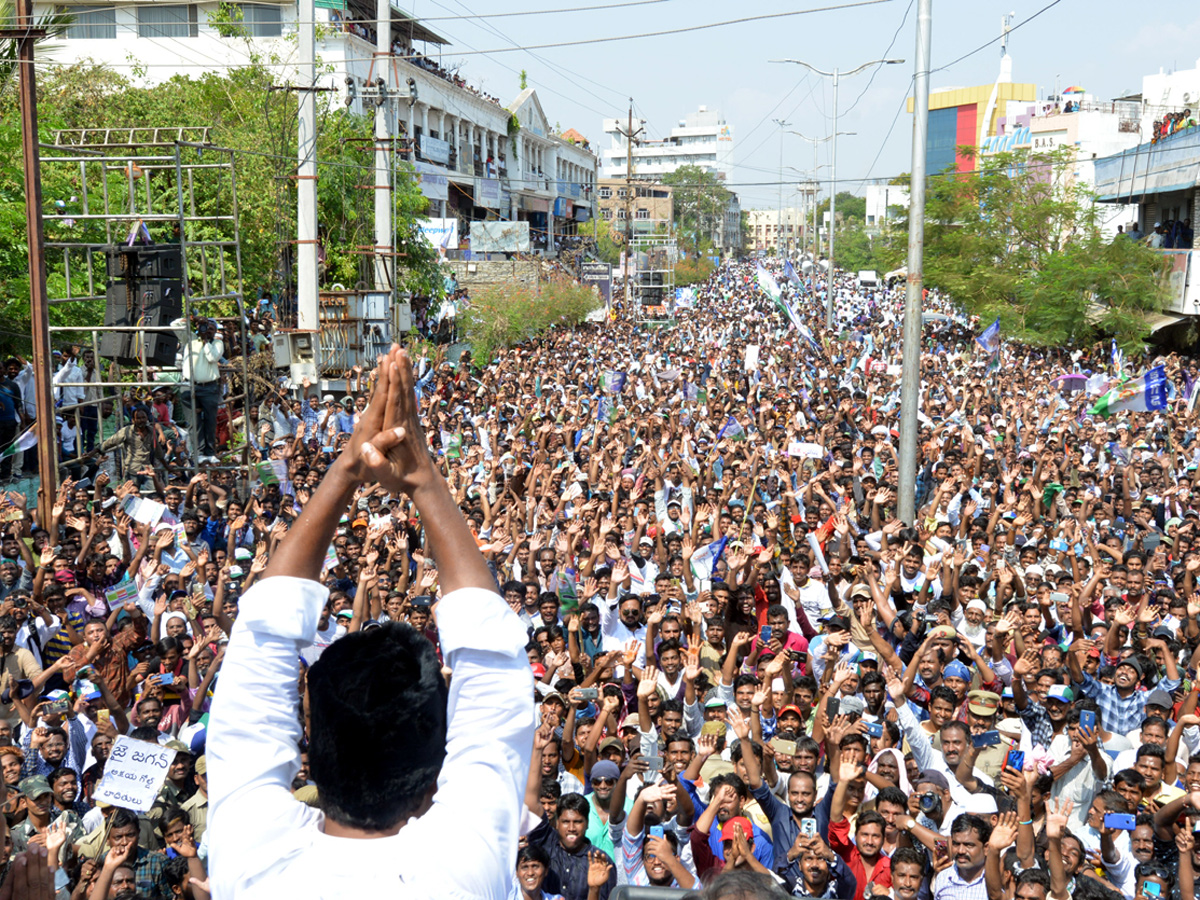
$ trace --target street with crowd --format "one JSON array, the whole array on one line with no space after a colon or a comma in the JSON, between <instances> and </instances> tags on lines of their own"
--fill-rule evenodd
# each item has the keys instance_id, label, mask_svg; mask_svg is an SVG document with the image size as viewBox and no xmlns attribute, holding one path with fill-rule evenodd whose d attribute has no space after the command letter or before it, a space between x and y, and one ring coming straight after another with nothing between
<instances>
[{"instance_id":1,"label":"street with crowd","mask_svg":"<svg viewBox=\"0 0 1200 900\"><path fill-rule=\"evenodd\" d=\"M1175 355L1122 358L1104 346L1059 349L977 341L983 327L933 291L924 298L915 522L898 519L902 290L727 262L663 323L647 323L617 303L601 321L552 330L486 361L391 351L372 372L354 372L346 398L319 395L308 382L227 426L246 445L250 465L234 466L205 411L205 466L195 470L165 440L188 412L166 392L97 415L102 429L60 490L45 528L21 494L6 495L0 517L0 767L7 839L5 888L75 898L419 896L605 900L618 884L683 889L710 896L1010 900L1194 897L1200 798L1200 508L1193 493L1199 455L1194 361ZM114 746L132 739L170 751L158 794L136 809L103 800ZM1142 412L1096 404L1106 389L1157 365L1167 380L1165 407ZM7 372L20 406L23 362ZM825 328L826 290L833 290L834 328Z\"/></svg>"}]
</instances>

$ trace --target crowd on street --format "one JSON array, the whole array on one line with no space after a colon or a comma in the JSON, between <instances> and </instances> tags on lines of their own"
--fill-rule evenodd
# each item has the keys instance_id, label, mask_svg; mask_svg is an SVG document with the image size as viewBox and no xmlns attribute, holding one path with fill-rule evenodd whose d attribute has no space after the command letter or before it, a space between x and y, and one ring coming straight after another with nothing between
<instances>
[{"instance_id":1,"label":"crowd on street","mask_svg":"<svg viewBox=\"0 0 1200 900\"><path fill-rule=\"evenodd\" d=\"M205 898L213 896L283 896L317 883L345 892L383 874L420 883L417 846L453 895L519 900L606 900L617 884L856 900L1192 900L1200 857L1200 588L1196 362L1176 355L1125 359L1107 346L1053 349L978 341L983 326L931 291L922 348L915 522L898 518L902 290L794 277L771 264L724 263L671 323L646 323L627 308L574 328L556 328L488 360L391 354L376 371L352 370L342 397L304 384L258 391L249 419L221 405L224 332L209 322L186 336L198 382L212 361L216 402L183 403L176 384L94 407L43 528L23 494L0 499L0 790L10 854L4 877L63 898ZM113 753L139 741L166 751L165 776L146 805L111 803ZM387 831L395 822L368 802L420 789L430 793L403 814L393 852L294 838L303 829ZM1169 381L1164 409L1093 413L1099 394L1156 365ZM391 697L402 661L376 680L370 655L399 640L433 669ZM31 367L12 358L0 383L0 414L27 416ZM394 748L429 743L411 777L386 769ZM400 475L386 476L386 440L421 444ZM95 361L64 347L71 383ZM205 466L181 457L195 427ZM215 821L208 828L210 757ZM836 324L824 327L829 290Z\"/></svg>"}]
</instances>

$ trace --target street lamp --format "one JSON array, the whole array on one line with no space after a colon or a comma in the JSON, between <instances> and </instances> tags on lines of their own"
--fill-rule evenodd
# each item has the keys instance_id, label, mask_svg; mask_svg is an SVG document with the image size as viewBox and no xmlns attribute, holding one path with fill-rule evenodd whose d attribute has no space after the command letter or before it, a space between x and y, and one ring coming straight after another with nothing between
<instances>
[{"instance_id":1,"label":"street lamp","mask_svg":"<svg viewBox=\"0 0 1200 900\"><path fill-rule=\"evenodd\" d=\"M780 172L778 204L776 246L777 251L776 258L779 259L782 255L783 238L782 233L782 192L783 170L784 130L792 123L783 121L782 119L772 119L781 128L780 139Z\"/></svg>"},{"instance_id":2,"label":"street lamp","mask_svg":"<svg viewBox=\"0 0 1200 900\"><path fill-rule=\"evenodd\" d=\"M816 172L822 168L831 168L832 189L831 194L831 225L835 207L834 194L836 190L836 165L830 166L817 166L817 144L832 140L839 136L855 136L857 132L839 132L820 138L811 138L799 132L793 130L791 133L812 144L814 155L813 179L815 184L817 176ZM814 195L813 206L813 222L814 236L819 234L817 219L816 199ZM830 276L832 276L832 260L833 248L831 227L830 234ZM819 251L819 242L815 240L813 264L815 269L817 263L816 255ZM827 307L829 302L827 298Z\"/></svg>"},{"instance_id":3,"label":"street lamp","mask_svg":"<svg viewBox=\"0 0 1200 900\"><path fill-rule=\"evenodd\" d=\"M816 160L816 147L814 142L814 167L810 170L804 170L794 167L785 167L789 170L805 176L806 181L797 187L806 198L811 207L813 228L811 233L812 237L812 263L815 270L819 246L817 223L817 201L819 193L818 171L829 168L829 165L817 165ZM805 136L793 131L791 133L803 138ZM821 138L818 142L827 140L830 138ZM815 292L815 278L813 291Z\"/></svg>"},{"instance_id":4,"label":"street lamp","mask_svg":"<svg viewBox=\"0 0 1200 900\"><path fill-rule=\"evenodd\" d=\"M853 75L873 66L899 64L903 63L904 59L881 59L867 62L845 73L836 68L831 72L820 69L804 61L793 59L768 60L773 63L786 63L802 65L821 76L832 78L833 92L833 128L831 192L831 224L829 242L829 259L827 289L826 329L832 330L833 325L834 267L834 236L836 229L836 167L837 147L838 89L840 77Z\"/></svg>"}]
</instances>

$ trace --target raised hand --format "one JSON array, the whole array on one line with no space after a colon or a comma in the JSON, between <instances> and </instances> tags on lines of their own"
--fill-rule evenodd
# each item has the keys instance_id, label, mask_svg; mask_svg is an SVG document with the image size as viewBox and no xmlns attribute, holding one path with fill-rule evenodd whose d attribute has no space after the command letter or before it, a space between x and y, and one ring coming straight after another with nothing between
<instances>
[{"instance_id":1,"label":"raised hand","mask_svg":"<svg viewBox=\"0 0 1200 900\"><path fill-rule=\"evenodd\" d=\"M604 886L607 882L613 867L605 853L598 850L589 851L588 858L587 883L589 888L599 888Z\"/></svg>"},{"instance_id":2,"label":"raised hand","mask_svg":"<svg viewBox=\"0 0 1200 900\"><path fill-rule=\"evenodd\" d=\"M1017 840L1018 819L1016 811L1010 811L1000 815L999 820L993 828L991 836L988 842L988 848L1002 853Z\"/></svg>"}]
</instances>

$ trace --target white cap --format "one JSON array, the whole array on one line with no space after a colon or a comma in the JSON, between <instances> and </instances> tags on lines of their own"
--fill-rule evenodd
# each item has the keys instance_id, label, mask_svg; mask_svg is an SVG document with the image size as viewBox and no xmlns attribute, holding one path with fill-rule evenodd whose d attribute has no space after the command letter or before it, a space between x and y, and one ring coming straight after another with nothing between
<instances>
[{"instance_id":1,"label":"white cap","mask_svg":"<svg viewBox=\"0 0 1200 900\"><path fill-rule=\"evenodd\" d=\"M966 608L969 610L976 609L986 613L987 607L985 603L977 598L972 600L968 603Z\"/></svg>"}]
</instances>

